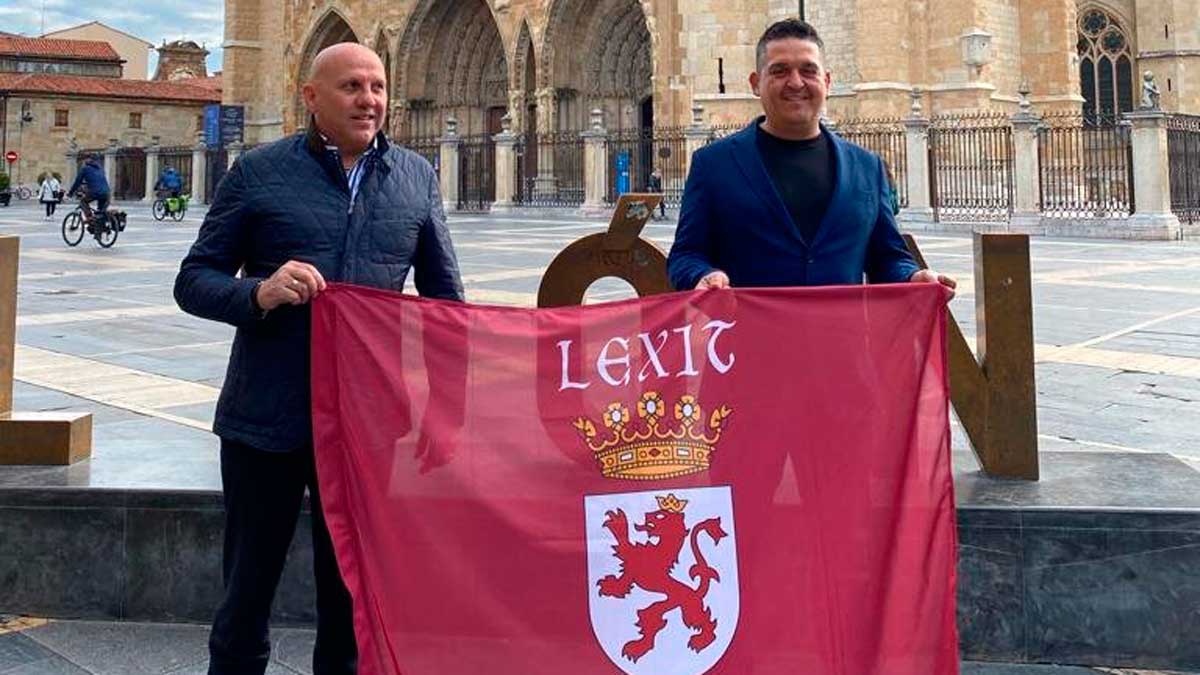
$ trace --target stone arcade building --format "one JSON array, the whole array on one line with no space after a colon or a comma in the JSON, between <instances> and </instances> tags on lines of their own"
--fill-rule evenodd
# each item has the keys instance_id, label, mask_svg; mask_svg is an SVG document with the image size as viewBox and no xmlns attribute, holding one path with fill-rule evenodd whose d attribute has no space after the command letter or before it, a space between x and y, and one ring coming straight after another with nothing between
<instances>
[{"instance_id":1,"label":"stone arcade building","mask_svg":"<svg viewBox=\"0 0 1200 675\"><path fill-rule=\"evenodd\" d=\"M124 61L109 43L97 41L0 36L0 156L11 150L19 155L18 162L0 167L11 171L13 184L32 186L43 172L57 172L68 180L73 177L78 156L103 152L117 199L141 199L146 193L145 152L174 147L176 152L191 155L204 106L220 102L219 79L202 77L169 81L123 78Z\"/></svg>"}]
</instances>

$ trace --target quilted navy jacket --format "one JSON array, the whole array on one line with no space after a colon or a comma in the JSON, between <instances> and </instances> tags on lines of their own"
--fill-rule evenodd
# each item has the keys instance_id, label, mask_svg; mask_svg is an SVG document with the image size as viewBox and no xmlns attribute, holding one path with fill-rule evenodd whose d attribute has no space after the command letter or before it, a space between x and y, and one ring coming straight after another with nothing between
<instances>
[{"instance_id":1,"label":"quilted navy jacket","mask_svg":"<svg viewBox=\"0 0 1200 675\"><path fill-rule=\"evenodd\" d=\"M219 436L268 451L288 451L312 444L309 367L310 306L281 306L263 316L251 302L254 287L290 259L313 264L328 282L344 282L401 291L411 269L420 295L462 301L463 293L458 266L448 233L436 175L429 163L417 154L390 144L381 132L378 138L378 155L364 174L357 197L351 206L349 187L338 158L312 132L289 137L246 153L229 170L175 281L174 294L179 306L190 314L231 324L237 328L226 376L216 410L214 432Z\"/></svg>"}]
</instances>

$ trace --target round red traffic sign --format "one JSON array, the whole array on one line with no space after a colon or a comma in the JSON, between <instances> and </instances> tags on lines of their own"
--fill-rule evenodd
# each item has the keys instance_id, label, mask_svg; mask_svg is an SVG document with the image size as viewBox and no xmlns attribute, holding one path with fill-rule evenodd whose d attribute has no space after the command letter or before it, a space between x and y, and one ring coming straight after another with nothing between
<instances>
[{"instance_id":1,"label":"round red traffic sign","mask_svg":"<svg viewBox=\"0 0 1200 675\"><path fill-rule=\"evenodd\" d=\"M19 154L15 151L11 150L5 153L5 158L8 163L15 163L19 158Z\"/></svg>"}]
</instances>

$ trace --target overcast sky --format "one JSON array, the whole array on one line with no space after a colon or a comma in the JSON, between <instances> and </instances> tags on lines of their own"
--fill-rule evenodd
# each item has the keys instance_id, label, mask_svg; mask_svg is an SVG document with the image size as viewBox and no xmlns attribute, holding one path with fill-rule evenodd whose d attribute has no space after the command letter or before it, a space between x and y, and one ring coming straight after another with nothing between
<instances>
[{"instance_id":1,"label":"overcast sky","mask_svg":"<svg viewBox=\"0 0 1200 675\"><path fill-rule=\"evenodd\" d=\"M210 52L207 64L210 72L222 69L223 14L224 0L127 0L123 1L99 0L0 0L0 31L35 36L43 34L43 6L45 33L93 21L98 21L158 45L163 42L184 38L204 44ZM152 75L157 59L157 53L150 54L150 70Z\"/></svg>"}]
</instances>

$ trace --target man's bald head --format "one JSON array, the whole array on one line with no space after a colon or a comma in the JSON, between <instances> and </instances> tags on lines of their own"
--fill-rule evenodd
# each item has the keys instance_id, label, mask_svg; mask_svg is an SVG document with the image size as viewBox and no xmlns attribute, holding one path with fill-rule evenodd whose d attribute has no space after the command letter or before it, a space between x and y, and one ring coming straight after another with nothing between
<instances>
[{"instance_id":1,"label":"man's bald head","mask_svg":"<svg viewBox=\"0 0 1200 675\"><path fill-rule=\"evenodd\" d=\"M385 69L380 59L372 50L355 43L339 43L324 49L314 58L302 90L304 101L319 131L340 150L343 161L352 164L371 143L385 122L388 97Z\"/></svg>"},{"instance_id":2,"label":"man's bald head","mask_svg":"<svg viewBox=\"0 0 1200 675\"><path fill-rule=\"evenodd\" d=\"M375 52L362 45L352 42L344 42L332 45L321 50L313 60L308 70L306 82L310 82L320 77L327 77L330 72L335 72L346 63L358 60L373 61L382 71L383 63Z\"/></svg>"}]
</instances>

